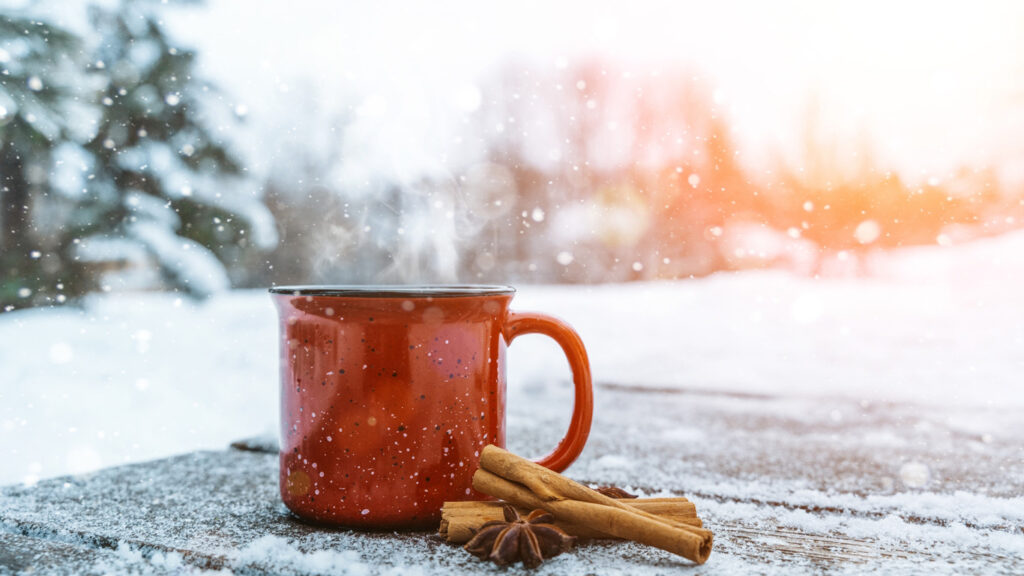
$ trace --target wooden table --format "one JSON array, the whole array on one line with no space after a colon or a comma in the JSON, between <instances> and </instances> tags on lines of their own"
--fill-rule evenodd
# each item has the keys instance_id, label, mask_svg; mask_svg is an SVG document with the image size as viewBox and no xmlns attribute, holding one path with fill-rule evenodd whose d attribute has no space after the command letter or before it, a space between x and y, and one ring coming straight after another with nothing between
<instances>
[{"instance_id":1,"label":"wooden table","mask_svg":"<svg viewBox=\"0 0 1024 576\"><path fill-rule=\"evenodd\" d=\"M629 543L593 542L543 564L541 574L711 574L856 572L913 573L1024 573L1024 420L1008 409L867 403L848 398L801 398L655 389L607 382L597 385L595 426L587 450L567 474L589 484L614 484L645 493L689 496L716 537L709 563L699 567L661 551ZM0 489L0 571L70 574L148 572L156 574L227 568L243 574L404 574L503 573L428 533L363 532L307 526L291 517L277 498L277 458L271 447L248 443L246 449L200 452L108 469L89 475L45 480L32 487L16 486ZM567 421L568 385L534 386L517 392L510 403L510 449L537 456L552 445Z\"/></svg>"}]
</instances>

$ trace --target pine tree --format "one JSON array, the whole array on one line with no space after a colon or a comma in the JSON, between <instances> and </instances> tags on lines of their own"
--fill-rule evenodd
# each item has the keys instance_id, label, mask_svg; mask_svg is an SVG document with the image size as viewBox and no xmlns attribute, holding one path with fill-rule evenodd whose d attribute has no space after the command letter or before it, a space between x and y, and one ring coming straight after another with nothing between
<instances>
[{"instance_id":1,"label":"pine tree","mask_svg":"<svg viewBox=\"0 0 1024 576\"><path fill-rule=\"evenodd\" d=\"M3 204L0 306L59 303L98 287L108 270L158 271L164 285L195 296L208 295L231 284L224 265L235 265L254 248L269 248L277 241L273 219L256 190L245 191L240 164L220 135L235 122L213 87L194 76L196 53L173 44L160 17L163 4L157 0L122 0L94 4L89 10L90 32L86 40L46 22L46 17L0 17L0 113L0 173ZM41 13L47 5L35 5Z\"/></svg>"},{"instance_id":2,"label":"pine tree","mask_svg":"<svg viewBox=\"0 0 1024 576\"><path fill-rule=\"evenodd\" d=\"M173 45L159 18L160 3L153 0L121 0L114 9L92 8L91 20L103 39L97 51L97 64L107 70L109 79L101 97L104 113L96 134L85 147L97 166L90 186L92 193L87 218L80 223L86 255L99 243L101 257L122 238L143 247L159 266L167 285L202 297L228 285L228 277L218 260L231 264L251 247L270 248L276 241L276 229L259 196L232 188L224 176L236 176L242 171L237 159L211 127L216 121L207 107L215 92L210 85L194 77L196 52Z\"/></svg>"},{"instance_id":3,"label":"pine tree","mask_svg":"<svg viewBox=\"0 0 1024 576\"><path fill-rule=\"evenodd\" d=\"M0 306L22 305L27 302L40 302L60 298L63 291L81 289L83 284L80 270L60 256L67 248L49 234L45 224L32 217L34 209L51 195L46 180L57 147L62 143L79 141L86 137L78 125L69 123L72 118L88 118L89 81L83 70L82 42L74 35L37 19L6 14L0 16L0 194L2 210L0 214Z\"/></svg>"}]
</instances>

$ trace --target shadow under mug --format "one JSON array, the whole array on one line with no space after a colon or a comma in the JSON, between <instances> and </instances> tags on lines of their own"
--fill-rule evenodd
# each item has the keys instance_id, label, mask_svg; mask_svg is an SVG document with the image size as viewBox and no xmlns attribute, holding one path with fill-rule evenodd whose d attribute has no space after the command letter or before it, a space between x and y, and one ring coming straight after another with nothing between
<instances>
[{"instance_id":1,"label":"shadow under mug","mask_svg":"<svg viewBox=\"0 0 1024 576\"><path fill-rule=\"evenodd\" d=\"M582 451L591 427L593 398L588 357L579 336L566 323L542 314L508 311L515 290L508 286L463 285L459 286L341 286L277 287L271 289L280 317L281 383L280 493L284 504L299 517L312 522L367 528L407 528L436 526L444 501L486 499L470 487L481 449L490 443L505 447L506 346L519 335L538 332L554 339L564 350L573 374L575 399L568 433L554 450L537 462L558 472L567 468Z\"/></svg>"}]
</instances>

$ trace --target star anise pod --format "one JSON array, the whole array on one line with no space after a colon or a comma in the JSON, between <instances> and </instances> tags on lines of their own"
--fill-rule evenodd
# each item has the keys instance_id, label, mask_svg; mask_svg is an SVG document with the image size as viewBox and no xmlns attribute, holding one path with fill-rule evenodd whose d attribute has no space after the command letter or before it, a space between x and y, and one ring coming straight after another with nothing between
<instances>
[{"instance_id":1,"label":"star anise pod","mask_svg":"<svg viewBox=\"0 0 1024 576\"><path fill-rule=\"evenodd\" d=\"M540 565L543 560L556 556L570 549L576 541L575 537L569 535L553 524L553 515L543 510L535 510L523 519L512 506L505 504L503 508L504 521L493 521L485 523L476 534L463 548L482 560L490 560L502 566L521 560L524 566L534 568Z\"/></svg>"},{"instance_id":2,"label":"star anise pod","mask_svg":"<svg viewBox=\"0 0 1024 576\"><path fill-rule=\"evenodd\" d=\"M594 490L608 497L623 499L621 498L630 499L637 498L637 496L615 486L600 486Z\"/></svg>"}]
</instances>

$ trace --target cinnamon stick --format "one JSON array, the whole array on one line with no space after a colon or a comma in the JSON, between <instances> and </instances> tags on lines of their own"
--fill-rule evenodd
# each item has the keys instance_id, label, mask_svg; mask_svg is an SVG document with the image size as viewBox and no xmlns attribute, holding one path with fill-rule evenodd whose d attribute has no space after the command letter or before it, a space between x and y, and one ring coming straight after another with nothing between
<instances>
[{"instance_id":1,"label":"cinnamon stick","mask_svg":"<svg viewBox=\"0 0 1024 576\"><path fill-rule=\"evenodd\" d=\"M482 525L490 521L499 521L503 519L502 507L505 503L493 501L466 501L462 502L446 502L443 507L439 534L450 543L463 543L471 539ZM642 498L622 500L630 506L660 516L698 527L702 525L701 521L697 516L695 506L685 498ZM557 520L553 523L570 535L583 539L611 538L609 535L599 532L586 525L578 525ZM530 510L518 509L519 514L524 517L529 514Z\"/></svg>"},{"instance_id":2,"label":"cinnamon stick","mask_svg":"<svg viewBox=\"0 0 1024 576\"><path fill-rule=\"evenodd\" d=\"M525 509L545 509L558 520L572 524L587 526L601 533L650 545L682 556L698 564L703 564L710 554L712 546L712 533L707 530L648 513L601 494L532 462L490 444L481 451L480 468L473 476L473 485L477 491L499 498Z\"/></svg>"}]
</instances>

